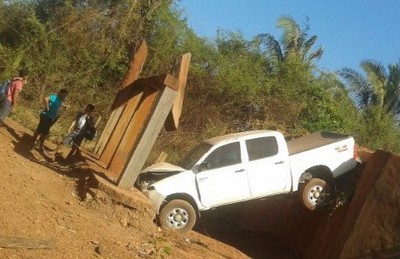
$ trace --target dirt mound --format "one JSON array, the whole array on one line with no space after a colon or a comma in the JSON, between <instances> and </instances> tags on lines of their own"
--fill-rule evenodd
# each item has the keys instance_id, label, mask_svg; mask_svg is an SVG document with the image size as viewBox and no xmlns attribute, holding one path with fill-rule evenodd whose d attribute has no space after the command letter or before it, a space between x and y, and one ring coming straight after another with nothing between
<instances>
[{"instance_id":1,"label":"dirt mound","mask_svg":"<svg viewBox=\"0 0 400 259\"><path fill-rule=\"evenodd\" d=\"M364 154L364 159L365 163L361 169L360 176L354 194L349 203L339 209L327 220L318 224L312 243L308 246L305 254L307 258L364 258L368 257L377 258L395 258L400 256L400 250L398 249L400 244L400 212L399 208L400 202L400 157L390 153L382 151L378 151L373 154Z\"/></svg>"},{"instance_id":2,"label":"dirt mound","mask_svg":"<svg viewBox=\"0 0 400 259\"><path fill-rule=\"evenodd\" d=\"M344 213L347 220L340 227L349 227L348 231L343 233L343 237L347 236L340 254L341 258L362 257L384 257L389 258L400 257L400 166L400 157L383 151L378 151L369 159L363 172L354 197Z\"/></svg>"}]
</instances>

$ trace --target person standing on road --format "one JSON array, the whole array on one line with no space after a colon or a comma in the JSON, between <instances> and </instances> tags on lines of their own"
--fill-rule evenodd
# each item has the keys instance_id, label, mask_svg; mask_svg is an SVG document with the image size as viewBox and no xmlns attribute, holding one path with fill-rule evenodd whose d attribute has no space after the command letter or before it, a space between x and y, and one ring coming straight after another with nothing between
<instances>
[{"instance_id":1,"label":"person standing on road","mask_svg":"<svg viewBox=\"0 0 400 259\"><path fill-rule=\"evenodd\" d=\"M69 92L65 89L61 89L57 94L52 94L44 98L44 103L45 109L41 112L40 116L40 120L36 130L33 136L32 147L34 148L37 138L39 142L39 150L44 152L44 142L48 134L51 127L59 117L60 108L63 107L68 108L69 106L63 103Z\"/></svg>"},{"instance_id":2,"label":"person standing on road","mask_svg":"<svg viewBox=\"0 0 400 259\"><path fill-rule=\"evenodd\" d=\"M68 130L68 134L60 144L59 144L54 151L55 155L61 146L62 145L71 146L71 150L67 156L66 160L70 159L77 151L83 140L86 136L88 128L94 128L94 123L92 115L91 115L95 108L95 106L91 104L87 104L84 110L78 113L75 118Z\"/></svg>"},{"instance_id":3,"label":"person standing on road","mask_svg":"<svg viewBox=\"0 0 400 259\"><path fill-rule=\"evenodd\" d=\"M26 83L27 70L25 69L20 69L18 75L12 79L11 85L8 88L6 94L6 98L3 103L0 104L0 125L4 123L5 118L11 113L9 112L13 112L17 106L17 103L19 99L19 94L23 87Z\"/></svg>"}]
</instances>

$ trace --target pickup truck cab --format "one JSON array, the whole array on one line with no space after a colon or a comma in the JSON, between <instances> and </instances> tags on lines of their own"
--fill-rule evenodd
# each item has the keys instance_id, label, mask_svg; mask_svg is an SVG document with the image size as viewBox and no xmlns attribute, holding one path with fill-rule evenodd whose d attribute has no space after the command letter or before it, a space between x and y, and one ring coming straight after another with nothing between
<instances>
[{"instance_id":1,"label":"pickup truck cab","mask_svg":"<svg viewBox=\"0 0 400 259\"><path fill-rule=\"evenodd\" d=\"M164 162L152 165L142 171L138 178L137 185L151 201L157 214L160 225L176 229L181 232L186 232L193 227L200 212L224 205L261 198L273 195L295 192L301 189L300 196L305 206L312 210L321 204L325 202L336 177L354 168L357 164L354 138L345 135L328 132L318 132L286 142L283 134L277 131L259 130L231 134L212 138L204 141L190 151L177 166Z\"/></svg>"}]
</instances>

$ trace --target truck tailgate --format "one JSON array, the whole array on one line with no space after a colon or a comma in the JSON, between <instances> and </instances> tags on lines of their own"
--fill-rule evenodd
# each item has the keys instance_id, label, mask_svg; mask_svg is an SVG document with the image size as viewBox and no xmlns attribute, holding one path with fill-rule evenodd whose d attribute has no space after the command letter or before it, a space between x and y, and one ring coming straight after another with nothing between
<instances>
[{"instance_id":1,"label":"truck tailgate","mask_svg":"<svg viewBox=\"0 0 400 259\"><path fill-rule=\"evenodd\" d=\"M307 135L288 141L287 144L289 152L289 155L291 155L299 153L319 147L333 143L350 137L347 135L335 133L324 131L318 131L320 132L315 132L311 134Z\"/></svg>"}]
</instances>

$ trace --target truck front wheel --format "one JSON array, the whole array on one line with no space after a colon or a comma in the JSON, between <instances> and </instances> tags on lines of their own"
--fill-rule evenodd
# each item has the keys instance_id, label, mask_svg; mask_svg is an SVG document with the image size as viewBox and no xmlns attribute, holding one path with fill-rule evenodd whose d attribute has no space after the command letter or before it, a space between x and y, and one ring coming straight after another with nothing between
<instances>
[{"instance_id":1,"label":"truck front wheel","mask_svg":"<svg viewBox=\"0 0 400 259\"><path fill-rule=\"evenodd\" d=\"M179 232L184 233L192 229L196 221L196 214L195 210L191 204L184 200L179 199L175 199L168 202L161 210L159 216L159 222L161 226L174 229Z\"/></svg>"},{"instance_id":2,"label":"truck front wheel","mask_svg":"<svg viewBox=\"0 0 400 259\"><path fill-rule=\"evenodd\" d=\"M305 207L311 210L313 210L317 207L321 206L327 202L330 194L330 190L329 185L325 182L327 181L317 178L312 178L306 182L302 189L301 196L303 203Z\"/></svg>"}]
</instances>

